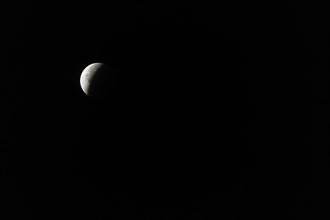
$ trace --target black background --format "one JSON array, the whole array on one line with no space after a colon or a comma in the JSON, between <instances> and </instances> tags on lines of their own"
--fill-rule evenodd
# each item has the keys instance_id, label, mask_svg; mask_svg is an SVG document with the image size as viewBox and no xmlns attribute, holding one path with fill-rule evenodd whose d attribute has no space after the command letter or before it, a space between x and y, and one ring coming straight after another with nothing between
<instances>
[{"instance_id":1,"label":"black background","mask_svg":"<svg viewBox=\"0 0 330 220\"><path fill-rule=\"evenodd\" d=\"M329 64L328 54L329 20L325 6L288 3L284 5L252 3L227 3L215 4L187 2L166 3L110 1L106 3L97 3L75 6L57 4L41 5L32 10L22 7L9 8L3 17L3 55L4 67L1 73L1 155L2 179L1 198L7 219L30 216L43 218L98 219L277 219L281 217L309 219L327 215L329 190L328 183ZM104 62L112 67L117 78L117 88L112 99L100 101L87 97L80 88L79 77L84 68L94 62Z\"/></svg>"}]
</instances>

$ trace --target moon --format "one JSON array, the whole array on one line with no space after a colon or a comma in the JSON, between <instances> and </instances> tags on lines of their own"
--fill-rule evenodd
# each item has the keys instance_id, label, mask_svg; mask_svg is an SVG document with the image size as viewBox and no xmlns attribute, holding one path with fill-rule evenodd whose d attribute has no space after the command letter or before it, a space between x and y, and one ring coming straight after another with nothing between
<instances>
[{"instance_id":1,"label":"moon","mask_svg":"<svg viewBox=\"0 0 330 220\"><path fill-rule=\"evenodd\" d=\"M110 97L113 89L115 86L115 78L114 74L109 66L103 63L93 63L89 65L83 70L83 71L80 78L80 84L82 89L85 94L91 97L98 98L103 98Z\"/></svg>"}]
</instances>

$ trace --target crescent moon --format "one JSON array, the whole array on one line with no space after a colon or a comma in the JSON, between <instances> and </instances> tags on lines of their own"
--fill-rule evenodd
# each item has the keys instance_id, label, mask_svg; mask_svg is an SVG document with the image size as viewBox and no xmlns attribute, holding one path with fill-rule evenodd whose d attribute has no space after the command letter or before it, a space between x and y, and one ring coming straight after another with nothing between
<instances>
[{"instance_id":1,"label":"crescent moon","mask_svg":"<svg viewBox=\"0 0 330 220\"><path fill-rule=\"evenodd\" d=\"M80 78L80 84L82 89L85 94L91 97L108 97L111 95L111 91L115 86L115 80L114 75L111 69L108 65L101 63L94 63L89 65L83 70L83 71Z\"/></svg>"}]
</instances>

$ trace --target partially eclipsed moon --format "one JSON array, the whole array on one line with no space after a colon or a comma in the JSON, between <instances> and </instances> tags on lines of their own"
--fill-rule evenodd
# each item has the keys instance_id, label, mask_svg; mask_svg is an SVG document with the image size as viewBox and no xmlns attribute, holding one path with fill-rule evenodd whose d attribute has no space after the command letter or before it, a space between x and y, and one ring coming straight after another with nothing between
<instances>
[{"instance_id":1,"label":"partially eclipsed moon","mask_svg":"<svg viewBox=\"0 0 330 220\"><path fill-rule=\"evenodd\" d=\"M80 84L82 89L85 94L91 97L102 98L111 96L112 89L115 87L115 78L113 73L111 69L108 65L101 63L94 63L89 65L83 70L83 71L80 78Z\"/></svg>"}]
</instances>

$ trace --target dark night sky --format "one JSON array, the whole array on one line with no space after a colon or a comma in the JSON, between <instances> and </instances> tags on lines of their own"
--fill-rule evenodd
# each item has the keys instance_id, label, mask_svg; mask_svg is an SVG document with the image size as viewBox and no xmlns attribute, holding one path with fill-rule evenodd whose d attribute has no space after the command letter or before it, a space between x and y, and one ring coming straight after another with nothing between
<instances>
[{"instance_id":1,"label":"dark night sky","mask_svg":"<svg viewBox=\"0 0 330 220\"><path fill-rule=\"evenodd\" d=\"M279 217L315 219L328 213L329 181L329 76L329 20L325 6L297 4L275 5L244 3L225 3L218 5L190 3L138 3L134 1L118 2L110 1L106 4L81 5L74 7L60 5L42 6L40 10L8 9L10 15L3 19L3 43L1 52L4 58L1 81L1 115L0 158L2 174L0 197L6 220L29 216L44 218L94 219L279 219ZM118 79L114 99L102 101L91 99L82 93L78 80L83 69L92 62L102 62L111 66Z\"/></svg>"}]
</instances>

